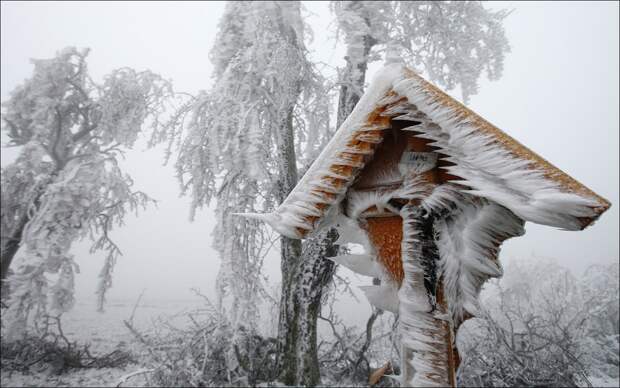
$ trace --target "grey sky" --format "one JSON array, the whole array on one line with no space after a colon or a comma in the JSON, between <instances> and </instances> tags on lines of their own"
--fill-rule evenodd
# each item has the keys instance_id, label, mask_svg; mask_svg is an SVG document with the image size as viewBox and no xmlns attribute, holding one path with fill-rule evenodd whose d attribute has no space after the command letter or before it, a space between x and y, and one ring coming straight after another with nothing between
<instances>
[{"instance_id":1,"label":"grey sky","mask_svg":"<svg viewBox=\"0 0 620 388\"><path fill-rule=\"evenodd\" d=\"M504 76L497 82L482 81L479 94L471 99L469 107L613 203L612 208L595 224L584 232L567 232L528 223L526 236L505 242L501 257L503 262L535 256L552 257L578 272L591 263L618 260L618 175L619 156L618 75L618 3L538 3L504 2L499 4L486 3L491 8L515 8L504 24L513 51L506 58ZM149 68L173 80L176 90L192 92L209 87L211 67L208 56L224 6L221 2L189 3L135 2L93 3L67 2L22 3L1 2L1 96L4 101L12 89L32 72L28 59L49 57L65 46L90 47L89 66L95 80L117 67ZM137 187L160 201L159 207L144 212L139 218L129 217L126 225L112 233L124 254L117 264L111 298L134 298L146 287L148 298L183 298L189 295L188 288L193 286L212 291L219 263L211 244L214 215L209 209L199 213L194 223L188 223L188 199L178 197L179 191L172 166L162 167L163 154L161 149L145 151L139 149L128 155L123 165L135 180ZM316 37L310 47L315 58L336 67L342 64L343 50L334 49L334 31L327 3L312 2L305 4ZM78 298L91 297L95 289L97 273L103 261L103 254L88 255L88 242L77 243L74 251L83 273L77 277ZM273 254L266 270L272 280L277 281L279 266L277 254ZM2 149L2 166L14 160L15 150ZM369 76L378 67L372 66Z\"/></svg>"}]
</instances>

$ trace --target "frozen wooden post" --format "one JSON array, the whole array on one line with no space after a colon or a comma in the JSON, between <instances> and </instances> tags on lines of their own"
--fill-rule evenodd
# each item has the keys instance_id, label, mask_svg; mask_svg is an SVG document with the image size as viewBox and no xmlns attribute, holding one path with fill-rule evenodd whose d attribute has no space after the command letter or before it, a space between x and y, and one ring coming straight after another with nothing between
<instances>
[{"instance_id":1,"label":"frozen wooden post","mask_svg":"<svg viewBox=\"0 0 620 388\"><path fill-rule=\"evenodd\" d=\"M608 202L416 74L399 64L385 66L374 80L351 114L338 130L330 142L279 208L272 213L252 216L268 222L274 229L291 238L303 238L323 228L333 226L339 230L339 243L359 243L365 248L366 254L335 257L335 261L363 275L380 278L382 284L364 287L363 291L374 306L399 314L401 340L401 384L405 386L455 386L459 358L455 345L456 332L463 321L475 315L480 287L488 278L502 276L502 270L497 259L501 243L511 237L522 235L524 222L529 221L570 230L580 230L591 224L610 206Z\"/></svg>"}]
</instances>

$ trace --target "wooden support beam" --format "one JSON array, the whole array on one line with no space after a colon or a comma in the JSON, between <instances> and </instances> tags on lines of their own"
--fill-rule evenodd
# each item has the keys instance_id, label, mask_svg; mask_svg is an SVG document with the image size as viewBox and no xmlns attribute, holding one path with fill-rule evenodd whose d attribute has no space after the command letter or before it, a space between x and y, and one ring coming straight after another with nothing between
<instances>
[{"instance_id":1,"label":"wooden support beam","mask_svg":"<svg viewBox=\"0 0 620 388\"><path fill-rule=\"evenodd\" d=\"M444 386L456 387L456 361L453 348L454 341L452 325L448 313L438 269L438 257L433 252L436 248L433 236L433 218L424 213L415 201L412 201L402 209L403 225L403 235L402 254L404 277L399 294L400 304L399 311L400 319L399 328L403 348L401 354L402 386Z\"/></svg>"},{"instance_id":2,"label":"wooden support beam","mask_svg":"<svg viewBox=\"0 0 620 388\"><path fill-rule=\"evenodd\" d=\"M403 271L401 256L402 228L402 218L398 216L386 217L369 218L362 225L368 232L369 238L377 254L379 261L397 284L401 284L404 276Z\"/></svg>"}]
</instances>

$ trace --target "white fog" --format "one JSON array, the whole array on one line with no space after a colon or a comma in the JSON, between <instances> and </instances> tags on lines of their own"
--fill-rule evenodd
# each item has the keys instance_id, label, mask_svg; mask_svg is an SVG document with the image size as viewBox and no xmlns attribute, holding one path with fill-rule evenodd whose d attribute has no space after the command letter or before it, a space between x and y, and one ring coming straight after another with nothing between
<instances>
[{"instance_id":1,"label":"white fog","mask_svg":"<svg viewBox=\"0 0 620 388\"><path fill-rule=\"evenodd\" d=\"M525 222L525 235L503 242L499 257L507 279L515 279L519 263L541 264L541 272L553 262L567 269L578 279L593 264L612 267L619 260L619 92L619 30L618 2L483 2L484 8L494 11L502 9L512 10L502 23L510 49L505 55L501 77L491 82L484 71L478 82L478 92L471 96L466 106L611 203L611 208L584 231L566 231L556 227ZM52 58L65 47L90 48L87 68L94 82L100 83L112 70L123 67L153 71L172 83L175 91L194 95L217 84L209 54L217 39L219 24L227 8L226 2L31 2L1 1L1 101L10 100L12 91L34 74L31 60ZM120 168L132 177L135 189L143 191L159 202L136 215L127 214L124 225L113 229L110 235L122 252L113 270L112 285L106 295L108 305L106 314L126 314L110 327L123 331L122 339L130 337L122 323L142 292L144 307L136 309L136 317L144 316L143 323L156 314L158 305L167 315L201 303L191 289L196 288L215 302L220 259L212 233L218 222L214 202L196 211L195 220L190 222L191 196L182 196L175 166L177 147L175 142L170 162L164 164L166 143L149 149L144 136L120 160ZM347 44L328 2L302 2L301 14L311 31L306 38L309 60L315 63L323 76L334 81L346 65ZM75 242L70 251L80 270L75 276L75 308L67 314L69 331L104 333L97 325L110 320L95 312L98 277L106 252L89 252L92 242L87 238ZM372 284L372 280L341 267L336 274L349 279L357 299L346 293L336 295L336 310L346 325L364 327L373 309L358 287ZM280 248L277 242L265 257L263 270L265 288L275 298L281 282ZM3 169L16 161L22 147L9 147L10 137L3 129L1 164ZM261 305L262 321L270 336L277 335L278 312ZM364 79L367 86L384 64L384 57L370 63ZM116 379L143 366L130 366L112 376ZM459 87L446 92L459 101L463 99ZM331 127L335 127L336 100L331 101ZM325 322L319 322L319 335L332 333ZM2 387L29 380L5 380L3 369ZM53 380L32 380L30 384L46 384ZM252 384L252 380L238 380L234 385ZM610 356L617 368L617 335L615 355ZM89 375L83 382L98 381ZM19 252L13 265L19 265ZM101 383L116 384L116 380Z\"/></svg>"}]
</instances>

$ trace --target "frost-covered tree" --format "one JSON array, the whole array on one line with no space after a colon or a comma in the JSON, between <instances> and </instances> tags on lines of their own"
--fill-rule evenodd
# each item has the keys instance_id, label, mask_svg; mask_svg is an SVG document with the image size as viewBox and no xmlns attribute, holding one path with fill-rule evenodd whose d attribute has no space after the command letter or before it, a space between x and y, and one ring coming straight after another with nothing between
<instances>
[{"instance_id":1,"label":"frost-covered tree","mask_svg":"<svg viewBox=\"0 0 620 388\"><path fill-rule=\"evenodd\" d=\"M485 70L489 79L494 80L501 76L505 53L510 50L502 23L508 12L503 10L497 11L487 10L480 1L334 1L331 6L337 17L339 30L343 32L347 49L346 57L347 65L341 77L340 105L347 107L343 113L350 111L361 95L368 63L381 58L382 53L401 56L409 67L427 75L430 79L450 90L459 85L464 102L478 91L478 79Z\"/></svg>"},{"instance_id":2,"label":"frost-covered tree","mask_svg":"<svg viewBox=\"0 0 620 388\"><path fill-rule=\"evenodd\" d=\"M176 164L183 191L192 197L192 213L213 200L216 204L217 226L213 232L214 244L222 261L217 285L222 309L225 299L231 302L228 312L229 319L236 333L256 333L259 301L264 294L261 271L263 258L268 250L278 238L256 220L235 216L235 213L268 212L282 201L296 184L299 176L298 168L308 165L320 150L320 145L329 131L329 103L322 79L308 59L304 41L306 27L301 17L300 2L229 2L220 23L219 32L210 56L214 66L214 87L208 92L203 92L183 110L189 116ZM301 273L311 270L301 258L302 246L299 240L280 238L282 279L278 350L278 377L287 384L313 385L318 383L318 362L316 354L316 317L313 326L308 324L307 316L318 313L321 286L317 294L304 282L306 293L301 290L303 279L315 279Z\"/></svg>"},{"instance_id":3,"label":"frost-covered tree","mask_svg":"<svg viewBox=\"0 0 620 388\"><path fill-rule=\"evenodd\" d=\"M619 302L618 279L618 263L590 267L581 278L576 278L565 268L547 259L534 262L515 263L506 272L506 276L498 285L487 290L484 300L485 313L465 324L458 341L462 343L463 362L459 369L460 386L597 386L596 382L610 383L619 378L619 347L618 306Z\"/></svg>"},{"instance_id":4,"label":"frost-covered tree","mask_svg":"<svg viewBox=\"0 0 620 388\"><path fill-rule=\"evenodd\" d=\"M132 147L143 130L145 123L161 114L172 91L170 83L150 71L138 72L127 67L115 70L105 77L101 84L95 83L88 75L86 59L88 51L69 47L59 52L54 58L33 60L34 74L11 92L9 99L2 104L2 128L10 140L9 145L22 147L16 161L2 169L1 221L2 225L2 275L4 279L19 249L18 266L6 280L10 289L6 321L15 334L25 329L29 315L36 324L47 315L56 316L70 309L74 302L73 291L74 274L79 269L70 250L73 242L82 237L89 237L93 240L92 251L103 250L106 254L97 289L99 309L103 306L105 292L111 285L112 271L120 251L107 234L113 226L122 224L125 213L144 207L150 199L144 193L134 190L131 178L120 169L117 161L124 151ZM153 130L159 126L158 120L152 120Z\"/></svg>"}]
</instances>

